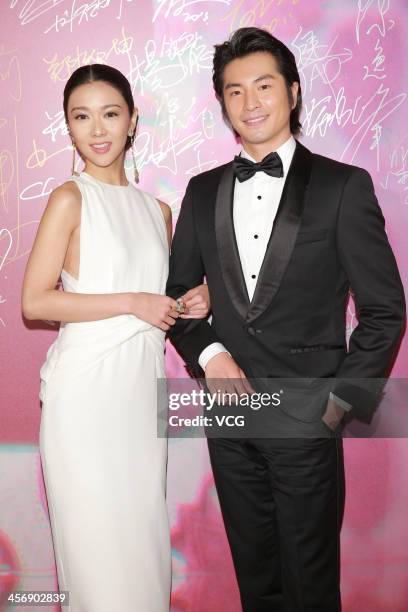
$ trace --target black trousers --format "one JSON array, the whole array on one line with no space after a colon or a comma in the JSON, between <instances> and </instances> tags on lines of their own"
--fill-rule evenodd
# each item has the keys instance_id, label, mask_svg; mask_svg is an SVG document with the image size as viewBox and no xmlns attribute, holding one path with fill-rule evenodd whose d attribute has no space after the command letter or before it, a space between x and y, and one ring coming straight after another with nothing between
<instances>
[{"instance_id":1,"label":"black trousers","mask_svg":"<svg viewBox=\"0 0 408 612\"><path fill-rule=\"evenodd\" d=\"M208 438L208 445L214 477L239 587L244 612L337 612L341 611L340 590L340 531L344 508L344 470L342 437L334 436L327 438L286 438L244 439Z\"/></svg>"}]
</instances>

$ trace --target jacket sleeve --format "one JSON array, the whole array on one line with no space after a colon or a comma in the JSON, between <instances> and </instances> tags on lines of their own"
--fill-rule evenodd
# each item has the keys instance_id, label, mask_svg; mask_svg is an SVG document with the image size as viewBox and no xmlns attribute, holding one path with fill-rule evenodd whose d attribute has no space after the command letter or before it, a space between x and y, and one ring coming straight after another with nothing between
<instances>
[{"instance_id":1,"label":"jacket sleeve","mask_svg":"<svg viewBox=\"0 0 408 612\"><path fill-rule=\"evenodd\" d=\"M193 186L194 178L188 182L186 193L183 199L172 243L169 267L169 273L166 290L166 294L177 299L187 291L203 282L205 271L201 255L194 217ZM168 331L169 339L186 363L187 369L191 375L202 377L204 373L198 363L198 359L202 351L210 344L219 340L208 321L204 319L178 319L175 325Z\"/></svg>"},{"instance_id":2,"label":"jacket sleeve","mask_svg":"<svg viewBox=\"0 0 408 612\"><path fill-rule=\"evenodd\" d=\"M405 301L403 288L395 259L384 228L384 219L375 194L372 180L368 172L354 167L344 186L339 212L337 230L337 247L342 266L349 280L358 318L358 324L351 334L348 353L336 375L337 383L333 391L338 397L358 408L371 410L378 399L394 359L405 324ZM353 382L349 379L360 379Z\"/></svg>"}]
</instances>

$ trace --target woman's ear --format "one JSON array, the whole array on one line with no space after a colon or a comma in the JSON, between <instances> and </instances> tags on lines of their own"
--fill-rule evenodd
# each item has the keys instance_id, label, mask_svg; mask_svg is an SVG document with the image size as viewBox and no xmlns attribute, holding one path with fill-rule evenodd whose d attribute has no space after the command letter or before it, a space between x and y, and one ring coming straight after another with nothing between
<instances>
[{"instance_id":1,"label":"woman's ear","mask_svg":"<svg viewBox=\"0 0 408 612\"><path fill-rule=\"evenodd\" d=\"M135 107L133 113L132 112L131 125L131 129L132 133L136 130L138 122L138 116L139 118L138 112L138 108Z\"/></svg>"}]
</instances>

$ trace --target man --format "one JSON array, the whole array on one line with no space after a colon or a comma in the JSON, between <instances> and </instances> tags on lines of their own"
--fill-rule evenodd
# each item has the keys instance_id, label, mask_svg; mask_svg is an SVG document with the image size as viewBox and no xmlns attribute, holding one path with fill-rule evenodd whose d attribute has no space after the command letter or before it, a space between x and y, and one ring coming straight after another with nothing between
<instances>
[{"instance_id":1,"label":"man","mask_svg":"<svg viewBox=\"0 0 408 612\"><path fill-rule=\"evenodd\" d=\"M177 298L207 277L212 307L212 322L178 320L169 336L192 372L205 377L211 389L216 379L220 390L248 390L252 379L335 377L338 384L326 397L324 414L311 411L301 403L275 411L277 421L265 437L208 439L212 467L245 612L339 611L340 607L339 570L339 537L343 500L343 464L341 439L336 433L342 414L373 395L376 389L342 379L371 379L385 376L395 355L405 318L404 294L395 261L384 230L384 220L374 193L371 178L365 170L311 153L293 137L300 132L301 88L294 56L283 43L259 28L240 28L229 41L215 47L213 82L225 118L243 143L240 158L190 179L182 206L173 242L167 293ZM350 286L360 318L346 349L345 311Z\"/></svg>"}]
</instances>

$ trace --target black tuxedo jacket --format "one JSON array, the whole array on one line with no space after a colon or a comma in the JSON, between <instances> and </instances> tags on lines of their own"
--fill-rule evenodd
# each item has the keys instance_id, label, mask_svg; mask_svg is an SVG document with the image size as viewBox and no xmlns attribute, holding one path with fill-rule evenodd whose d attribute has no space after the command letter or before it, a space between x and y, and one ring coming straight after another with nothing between
<instances>
[{"instance_id":1,"label":"black tuxedo jacket","mask_svg":"<svg viewBox=\"0 0 408 612\"><path fill-rule=\"evenodd\" d=\"M185 361L190 372L204 376L197 359L204 348L214 341L222 342L249 378L334 377L338 379L366 379L386 376L398 345L405 321L404 294L396 263L384 229L384 220L375 195L372 181L368 171L314 154L297 142L252 301L248 298L235 237L232 214L234 181L232 162L203 173L190 180L182 205L172 244L167 294L175 298L207 279L212 307L212 325L204 320L178 320L170 333L170 339ZM345 313L350 289L354 297L359 321L351 336L348 351L346 345ZM339 384L333 390L340 397L354 405L361 400L362 385Z\"/></svg>"}]
</instances>

